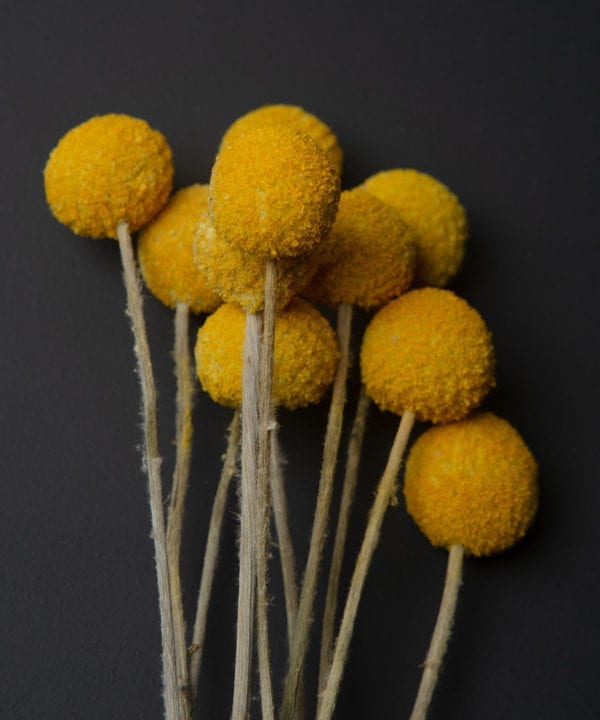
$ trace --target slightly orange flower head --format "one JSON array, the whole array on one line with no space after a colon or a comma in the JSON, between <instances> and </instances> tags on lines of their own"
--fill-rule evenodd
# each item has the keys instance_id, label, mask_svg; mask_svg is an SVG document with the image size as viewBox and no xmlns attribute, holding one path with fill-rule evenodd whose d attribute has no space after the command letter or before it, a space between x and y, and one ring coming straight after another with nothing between
<instances>
[{"instance_id":1,"label":"slightly orange flower head","mask_svg":"<svg viewBox=\"0 0 600 720\"><path fill-rule=\"evenodd\" d=\"M172 187L173 168L171 151L163 135L149 126L145 121L121 114L110 114L94 117L69 131L51 153L44 171L46 197L53 215L77 234L97 238L107 237L116 238L116 227L122 222L127 223L131 231L136 231L152 219L166 203Z\"/></svg>"},{"instance_id":2,"label":"slightly orange flower head","mask_svg":"<svg viewBox=\"0 0 600 720\"><path fill-rule=\"evenodd\" d=\"M418 247L417 269L416 276L420 284L442 287L446 286L459 270L463 259L467 234L467 224L465 212L457 197L444 185L429 175L412 169L396 169L378 173L365 181L363 188L383 201L397 208L408 225L416 232Z\"/></svg>"},{"instance_id":3,"label":"slightly orange flower head","mask_svg":"<svg viewBox=\"0 0 600 720\"><path fill-rule=\"evenodd\" d=\"M300 299L296 298L276 317L274 342L273 395L275 404L292 409L319 402L333 379L339 356L335 334L328 322L314 307ZM195 356L198 376L203 387L216 402L233 407L240 407L242 398L243 348L246 316L243 310L232 304L224 304L207 319L199 331L195 348Z\"/></svg>"},{"instance_id":4,"label":"slightly orange flower head","mask_svg":"<svg viewBox=\"0 0 600 720\"><path fill-rule=\"evenodd\" d=\"M343 155L341 148L335 135L329 127L317 117L298 106L285 104L274 104L263 106L249 112L238 119L229 127L222 140L222 145L253 127L264 125L283 124L312 137L327 156L337 172L341 174Z\"/></svg>"},{"instance_id":5,"label":"slightly orange flower head","mask_svg":"<svg viewBox=\"0 0 600 720\"><path fill-rule=\"evenodd\" d=\"M495 362L491 336L481 316L465 301L450 291L433 288L425 288L411 291L390 302L375 315L366 329L361 350L362 378L368 394L382 409L401 414L406 410L414 412L418 419L436 422L447 422L461 419L478 406L495 383L494 372Z\"/></svg>"},{"instance_id":6,"label":"slightly orange flower head","mask_svg":"<svg viewBox=\"0 0 600 720\"><path fill-rule=\"evenodd\" d=\"M254 313L261 311L264 306L265 266L264 258L244 251L221 239L215 232L208 218L202 218L197 225L194 238L194 263L204 282L226 302L237 304L247 312ZM303 290L316 271L320 261L323 243L310 252L298 257L284 257L277 260L276 308L281 311L292 298Z\"/></svg>"},{"instance_id":7,"label":"slightly orange flower head","mask_svg":"<svg viewBox=\"0 0 600 720\"><path fill-rule=\"evenodd\" d=\"M413 232L409 229L396 209L384 203L360 188L342 192L336 219L327 239L328 255L304 293L311 301L335 306L341 303L354 304L365 309L377 308L408 289L412 280L415 266L416 248Z\"/></svg>"},{"instance_id":8,"label":"slightly orange flower head","mask_svg":"<svg viewBox=\"0 0 600 720\"><path fill-rule=\"evenodd\" d=\"M154 295L169 307L175 308L178 302L188 303L193 313L213 312L221 303L220 297L209 288L202 274L195 268L193 256L193 244L199 222L208 220L208 185L195 184L177 192L160 213L140 234L138 241L138 257L141 271L147 286Z\"/></svg>"},{"instance_id":9,"label":"slightly orange flower head","mask_svg":"<svg viewBox=\"0 0 600 720\"><path fill-rule=\"evenodd\" d=\"M404 493L408 512L433 545L447 548L455 544L464 546L466 552L478 556L490 555L505 550L521 539L533 521L538 506L537 463L518 432L506 421L490 413L478 413L462 421L432 428L423 434L412 447L406 466Z\"/></svg>"},{"instance_id":10,"label":"slightly orange flower head","mask_svg":"<svg viewBox=\"0 0 600 720\"><path fill-rule=\"evenodd\" d=\"M339 176L325 155L312 138L285 125L266 125L252 128L223 145L213 167L210 186L210 212L215 231L220 238L242 250L267 258L276 258L302 255L317 247L329 231L335 217L340 191Z\"/></svg>"}]
</instances>

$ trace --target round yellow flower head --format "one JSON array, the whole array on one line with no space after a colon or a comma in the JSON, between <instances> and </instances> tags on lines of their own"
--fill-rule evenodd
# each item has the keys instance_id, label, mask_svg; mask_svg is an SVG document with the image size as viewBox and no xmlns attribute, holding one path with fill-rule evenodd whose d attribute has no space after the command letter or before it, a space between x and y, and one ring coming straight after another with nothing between
<instances>
[{"instance_id":1,"label":"round yellow flower head","mask_svg":"<svg viewBox=\"0 0 600 720\"><path fill-rule=\"evenodd\" d=\"M300 255L310 251L320 243L331 227L336 213L340 190L340 180L334 168L312 138L283 125L253 127L224 145L218 155L212 171L210 209L212 222L218 236L242 250L267 258L275 258Z\"/></svg>"},{"instance_id":2,"label":"round yellow flower head","mask_svg":"<svg viewBox=\"0 0 600 720\"><path fill-rule=\"evenodd\" d=\"M457 198L446 186L427 174L411 169L396 169L378 173L365 181L364 188L375 196L400 210L405 221L417 232L418 252L416 276L420 284L445 287L458 271L463 259L467 234L467 225L465 212Z\"/></svg>"},{"instance_id":3,"label":"round yellow flower head","mask_svg":"<svg viewBox=\"0 0 600 720\"><path fill-rule=\"evenodd\" d=\"M418 419L436 422L447 422L461 419L477 407L494 384L494 354L491 336L481 316L465 301L450 291L433 288L424 288L411 291L390 302L375 315L366 329L361 350L362 378L368 394L382 409L401 414L406 410L414 412Z\"/></svg>"},{"instance_id":4,"label":"round yellow flower head","mask_svg":"<svg viewBox=\"0 0 600 720\"><path fill-rule=\"evenodd\" d=\"M239 249L235 246L222 240L215 232L209 220L202 217L196 228L194 243L194 263L204 282L226 302L237 304L250 314L258 312L264 308L265 262L263 258ZM285 257L277 260L276 308L281 311L292 298L303 290L316 271L319 264L322 244L310 252L298 258Z\"/></svg>"},{"instance_id":5,"label":"round yellow flower head","mask_svg":"<svg viewBox=\"0 0 600 720\"><path fill-rule=\"evenodd\" d=\"M335 335L327 320L310 304L295 297L285 310L276 316L274 342L273 395L275 404L292 409L319 402L333 379L339 356ZM238 408L242 399L242 363L245 328L245 313L237 305L225 304L209 317L199 331L195 351L197 371L202 386L217 403Z\"/></svg>"},{"instance_id":6,"label":"round yellow flower head","mask_svg":"<svg viewBox=\"0 0 600 720\"><path fill-rule=\"evenodd\" d=\"M295 129L312 137L327 156L339 174L341 174L343 155L341 148L335 135L329 127L317 117L298 106L285 104L275 104L264 106L249 112L238 119L229 127L222 140L222 145L253 127L264 125L282 124L290 126Z\"/></svg>"},{"instance_id":7,"label":"round yellow flower head","mask_svg":"<svg viewBox=\"0 0 600 720\"><path fill-rule=\"evenodd\" d=\"M456 544L464 546L466 552L478 556L490 555L505 550L521 539L531 524L538 506L537 463L518 432L506 421L490 413L478 413L462 421L432 428L423 434L412 447L406 466L404 493L408 511L422 531L434 546L447 547Z\"/></svg>"},{"instance_id":8,"label":"round yellow flower head","mask_svg":"<svg viewBox=\"0 0 600 720\"><path fill-rule=\"evenodd\" d=\"M131 231L137 230L154 217L166 202L172 187L173 168L171 151L163 135L149 126L145 121L121 114L110 114L94 117L69 131L50 154L44 173L46 197L52 213L62 223L70 227L76 234L98 238L106 237L115 238L117 225L122 222L127 223Z\"/></svg>"},{"instance_id":9,"label":"round yellow flower head","mask_svg":"<svg viewBox=\"0 0 600 720\"><path fill-rule=\"evenodd\" d=\"M326 242L331 246L330 256L319 269L304 293L312 301L335 306L342 302L368 309L379 307L408 289L413 278L416 250L413 233L404 222L399 212L360 188L342 192L336 219Z\"/></svg>"},{"instance_id":10,"label":"round yellow flower head","mask_svg":"<svg viewBox=\"0 0 600 720\"><path fill-rule=\"evenodd\" d=\"M208 221L208 185L195 184L176 193L160 213L140 234L138 241L138 256L141 272L150 291L167 306L174 308L178 302L188 303L192 311L196 313L214 311L221 303L221 298L208 287L202 274L195 268L193 246L199 220Z\"/></svg>"}]
</instances>

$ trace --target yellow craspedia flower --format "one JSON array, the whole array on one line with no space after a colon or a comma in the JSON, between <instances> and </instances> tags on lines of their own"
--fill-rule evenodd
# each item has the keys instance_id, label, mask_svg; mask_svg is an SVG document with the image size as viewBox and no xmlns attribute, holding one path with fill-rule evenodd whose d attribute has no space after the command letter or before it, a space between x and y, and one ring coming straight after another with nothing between
<instances>
[{"instance_id":1,"label":"yellow craspedia flower","mask_svg":"<svg viewBox=\"0 0 600 720\"><path fill-rule=\"evenodd\" d=\"M208 287L203 276L195 267L193 245L199 221L208 221L208 185L195 184L177 192L160 213L140 234L138 241L138 256L141 272L150 291L167 306L175 308L178 302L188 303L193 313L213 312L221 303L221 298Z\"/></svg>"},{"instance_id":2,"label":"yellow craspedia flower","mask_svg":"<svg viewBox=\"0 0 600 720\"><path fill-rule=\"evenodd\" d=\"M434 546L450 547L455 544L463 545L466 552L478 556L489 555L507 549L523 537L534 517L538 506L537 466L536 461L519 434L508 422L490 413L478 413L462 421L433 428L424 433L412 447L406 466L404 493L408 511L422 531Z\"/></svg>"},{"instance_id":3,"label":"yellow craspedia flower","mask_svg":"<svg viewBox=\"0 0 600 720\"><path fill-rule=\"evenodd\" d=\"M312 138L283 125L253 127L224 145L218 155L212 171L210 209L212 222L218 236L242 250L262 256L275 258L300 255L314 249L329 231L336 213L340 190L339 176L325 155Z\"/></svg>"},{"instance_id":4,"label":"yellow craspedia flower","mask_svg":"<svg viewBox=\"0 0 600 720\"><path fill-rule=\"evenodd\" d=\"M296 297L275 319L273 375L273 396L275 404L292 409L319 402L333 379L339 356L335 334L328 322L312 305ZM238 408L242 399L242 363L246 316L243 310L232 304L224 304L207 319L199 331L195 348L195 356L198 376L203 387L217 403Z\"/></svg>"},{"instance_id":5,"label":"yellow craspedia flower","mask_svg":"<svg viewBox=\"0 0 600 720\"><path fill-rule=\"evenodd\" d=\"M458 271L463 259L467 234L467 224L465 212L458 199L446 186L429 175L413 169L395 169L378 173L365 181L364 188L375 196L400 210L404 219L417 233L418 251L416 277L422 285L445 287Z\"/></svg>"},{"instance_id":6,"label":"yellow craspedia flower","mask_svg":"<svg viewBox=\"0 0 600 720\"><path fill-rule=\"evenodd\" d=\"M335 306L341 303L354 304L366 309L379 307L408 289L412 280L415 266L416 248L413 233L404 222L399 212L360 188L342 192L336 219L327 239L329 256L318 270L304 293L309 300Z\"/></svg>"},{"instance_id":7,"label":"yellow craspedia flower","mask_svg":"<svg viewBox=\"0 0 600 720\"><path fill-rule=\"evenodd\" d=\"M283 104L271 104L252 110L235 121L226 132L222 141L222 145L253 127L264 125L282 124L290 126L295 129L312 137L319 146L325 153L339 174L341 173L343 154L337 138L329 126L314 115L295 105Z\"/></svg>"},{"instance_id":8,"label":"yellow craspedia flower","mask_svg":"<svg viewBox=\"0 0 600 720\"><path fill-rule=\"evenodd\" d=\"M366 329L361 350L362 378L368 394L382 409L401 414L406 410L414 412L418 419L436 422L447 422L461 419L478 406L494 384L494 354L491 336L481 316L465 301L450 291L433 288L424 288L411 291L390 302L375 315Z\"/></svg>"},{"instance_id":9,"label":"yellow craspedia flower","mask_svg":"<svg viewBox=\"0 0 600 720\"><path fill-rule=\"evenodd\" d=\"M46 197L52 213L62 223L68 226L77 234L97 238L105 237L116 238L116 226L122 222L128 223L130 231L136 231L154 217L166 202L172 187L173 168L171 151L163 135L149 126L145 121L121 114L110 114L94 117L66 133L51 153L44 171Z\"/></svg>"},{"instance_id":10,"label":"yellow craspedia flower","mask_svg":"<svg viewBox=\"0 0 600 720\"><path fill-rule=\"evenodd\" d=\"M194 242L194 263L205 284L227 303L234 303L249 313L256 313L264 308L265 262L263 258L246 252L223 240L217 235L208 219L203 219L197 224ZM281 258L277 262L276 307L278 311L284 308L292 298L303 290L316 271L320 260L321 245L314 250L297 258Z\"/></svg>"}]
</instances>

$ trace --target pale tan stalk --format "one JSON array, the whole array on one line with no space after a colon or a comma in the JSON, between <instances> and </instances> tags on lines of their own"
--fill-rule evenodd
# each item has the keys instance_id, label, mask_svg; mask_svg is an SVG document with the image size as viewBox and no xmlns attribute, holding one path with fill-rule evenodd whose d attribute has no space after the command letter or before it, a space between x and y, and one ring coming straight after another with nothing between
<instances>
[{"instance_id":1,"label":"pale tan stalk","mask_svg":"<svg viewBox=\"0 0 600 720\"><path fill-rule=\"evenodd\" d=\"M203 657L205 633L212 589L218 558L219 544L229 489L237 467L240 439L240 413L237 409L229 426L227 447L223 462L222 469L213 504L210 520L197 603L196 614L190 651L190 683L192 702L197 698L199 680Z\"/></svg>"},{"instance_id":2,"label":"pale tan stalk","mask_svg":"<svg viewBox=\"0 0 600 720\"><path fill-rule=\"evenodd\" d=\"M127 295L127 309L134 338L134 348L142 393L143 459L148 478L148 488L157 580L162 641L163 687L166 720L182 720L185 716L185 706L177 685L175 640L172 615L162 490L160 472L161 460L158 446L156 404L156 391L143 311L143 304L140 279L134 257L130 233L126 223L120 223L116 228L122 262L124 279Z\"/></svg>"},{"instance_id":3,"label":"pale tan stalk","mask_svg":"<svg viewBox=\"0 0 600 720\"><path fill-rule=\"evenodd\" d=\"M451 633L461 581L464 555L464 548L459 545L452 545L449 550L447 570L443 594L435 627L426 659L424 665L424 669L417 697L410 720L425 720L427 714Z\"/></svg>"},{"instance_id":4,"label":"pale tan stalk","mask_svg":"<svg viewBox=\"0 0 600 720\"><path fill-rule=\"evenodd\" d=\"M231 720L249 720L250 687L253 652L254 626L256 614L256 550L258 535L256 512L260 500L259 496L257 478L259 387L259 367L261 324L261 315L248 312L246 319L243 365L242 432L240 499L239 577L234 687Z\"/></svg>"},{"instance_id":5,"label":"pale tan stalk","mask_svg":"<svg viewBox=\"0 0 600 720\"><path fill-rule=\"evenodd\" d=\"M399 470L410 433L414 423L414 413L407 411L403 415L398 428L385 470L380 480L352 577L339 631L336 641L332 660L324 691L321 696L316 720L330 720L333 713L340 685L362 591L373 554L378 542L384 515L394 495Z\"/></svg>"},{"instance_id":6,"label":"pale tan stalk","mask_svg":"<svg viewBox=\"0 0 600 720\"><path fill-rule=\"evenodd\" d=\"M349 364L349 350L352 315L352 306L348 304L341 304L338 309L337 331L340 348L340 359L335 377L324 445L324 453L308 557L302 585L288 672L285 680L281 720L297 720L303 708L302 692L304 663L309 644L319 569L326 536L332 492L343 419L343 412L346 399L346 383Z\"/></svg>"},{"instance_id":7,"label":"pale tan stalk","mask_svg":"<svg viewBox=\"0 0 600 720\"><path fill-rule=\"evenodd\" d=\"M177 666L177 675L178 685L183 696L187 718L191 718L191 696L189 683L186 632L181 587L180 564L180 556L185 505L191 462L192 430L192 412L194 389L192 367L189 346L189 304L179 302L176 307L174 357L177 389L176 410L176 458L167 524L167 549Z\"/></svg>"},{"instance_id":8,"label":"pale tan stalk","mask_svg":"<svg viewBox=\"0 0 600 720\"><path fill-rule=\"evenodd\" d=\"M259 668L262 720L274 720L274 709L269 652L268 611L268 593L267 589L268 569L270 509L269 486L269 478L271 466L271 436L275 426L274 409L272 395L273 358L274 344L276 287L277 283L277 265L273 259L266 262L262 339L260 353L259 376L259 415L257 476L258 496L258 503L256 507L257 523L256 563L257 581L257 644Z\"/></svg>"},{"instance_id":9,"label":"pale tan stalk","mask_svg":"<svg viewBox=\"0 0 600 720\"><path fill-rule=\"evenodd\" d=\"M274 520L276 529L281 566L286 609L288 636L288 646L291 647L297 611L297 589L295 571L295 558L289 525L283 468L283 459L276 429L272 434L272 466L270 480L271 494Z\"/></svg>"},{"instance_id":10,"label":"pale tan stalk","mask_svg":"<svg viewBox=\"0 0 600 720\"><path fill-rule=\"evenodd\" d=\"M362 385L349 440L346 465L340 507L328 582L324 611L320 655L319 684L319 692L324 689L330 664L334 637L339 589L339 584L351 511L354 499L367 416L370 401Z\"/></svg>"}]
</instances>

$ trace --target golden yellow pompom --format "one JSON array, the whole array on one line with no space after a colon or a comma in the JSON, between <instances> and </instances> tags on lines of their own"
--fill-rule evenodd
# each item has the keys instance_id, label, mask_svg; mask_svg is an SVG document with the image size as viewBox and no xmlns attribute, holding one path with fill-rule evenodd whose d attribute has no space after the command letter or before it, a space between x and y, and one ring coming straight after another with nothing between
<instances>
[{"instance_id":1,"label":"golden yellow pompom","mask_svg":"<svg viewBox=\"0 0 600 720\"><path fill-rule=\"evenodd\" d=\"M365 181L364 188L375 196L400 210L405 221L417 232L418 252L416 277L422 285L445 287L458 271L463 259L467 234L467 225L465 212L457 198L446 186L427 174L411 169L396 169L378 173Z\"/></svg>"},{"instance_id":2,"label":"golden yellow pompom","mask_svg":"<svg viewBox=\"0 0 600 720\"><path fill-rule=\"evenodd\" d=\"M327 239L330 256L319 269L304 293L309 300L335 306L341 303L354 304L366 309L379 307L408 289L413 277L415 263L416 247L413 233L404 222L399 212L360 188L342 192L336 219Z\"/></svg>"},{"instance_id":3,"label":"golden yellow pompom","mask_svg":"<svg viewBox=\"0 0 600 720\"><path fill-rule=\"evenodd\" d=\"M166 203L172 187L173 168L171 151L163 135L149 126L145 121L121 114L110 114L94 117L69 131L50 154L44 173L46 197L52 213L62 223L68 226L77 234L97 238L105 237L116 238L116 226L122 222L128 223L130 231L135 231L151 220Z\"/></svg>"},{"instance_id":4,"label":"golden yellow pompom","mask_svg":"<svg viewBox=\"0 0 600 720\"><path fill-rule=\"evenodd\" d=\"M253 127L224 145L218 155L212 171L210 209L212 222L218 236L242 250L262 256L275 258L301 255L315 248L328 233L336 213L340 190L339 176L325 155L312 138L283 125Z\"/></svg>"},{"instance_id":5,"label":"golden yellow pompom","mask_svg":"<svg viewBox=\"0 0 600 720\"><path fill-rule=\"evenodd\" d=\"M292 409L319 402L333 378L339 357L335 334L327 321L315 308L305 301L295 298L284 311L277 315L275 325L273 379L273 395L275 404ZM199 331L195 351L197 371L202 386L216 402L233 407L239 407L242 397L242 362L246 315L237 305L225 304L209 317Z\"/></svg>"},{"instance_id":6,"label":"golden yellow pompom","mask_svg":"<svg viewBox=\"0 0 600 720\"><path fill-rule=\"evenodd\" d=\"M193 313L213 312L221 303L221 298L208 287L203 276L195 267L193 245L199 222L208 220L208 185L195 184L177 192L160 213L140 234L138 241L138 256L141 272L150 291L167 306L175 308L178 302L188 303Z\"/></svg>"},{"instance_id":7,"label":"golden yellow pompom","mask_svg":"<svg viewBox=\"0 0 600 720\"><path fill-rule=\"evenodd\" d=\"M226 302L236 304L249 313L258 312L264 308L265 263L263 258L243 251L221 239L215 232L209 220L202 219L197 225L194 243L194 263L204 282ZM321 245L311 252L297 258L282 258L277 261L276 310L282 310L293 297L302 291L316 271L320 260Z\"/></svg>"},{"instance_id":8,"label":"golden yellow pompom","mask_svg":"<svg viewBox=\"0 0 600 720\"><path fill-rule=\"evenodd\" d=\"M406 410L414 412L418 419L436 422L447 422L461 419L478 406L495 382L494 373L495 360L491 336L481 316L465 301L450 291L432 288L411 291L392 301L375 315L366 329L361 350L362 378L368 394L382 409L401 414Z\"/></svg>"},{"instance_id":9,"label":"golden yellow pompom","mask_svg":"<svg viewBox=\"0 0 600 720\"><path fill-rule=\"evenodd\" d=\"M404 493L408 511L422 531L434 546L448 547L454 544L463 545L467 553L478 556L489 555L506 549L522 538L532 522L538 506L537 463L518 432L506 421L490 413L478 413L462 421L433 428L424 433L412 447L406 466Z\"/></svg>"},{"instance_id":10,"label":"golden yellow pompom","mask_svg":"<svg viewBox=\"0 0 600 720\"><path fill-rule=\"evenodd\" d=\"M272 104L263 106L247 113L234 122L223 136L222 145L250 128L262 125L284 124L312 137L327 156L339 174L341 173L343 154L341 148L335 135L329 127L317 117L298 106L285 104Z\"/></svg>"}]
</instances>

